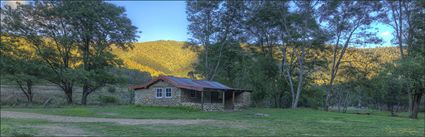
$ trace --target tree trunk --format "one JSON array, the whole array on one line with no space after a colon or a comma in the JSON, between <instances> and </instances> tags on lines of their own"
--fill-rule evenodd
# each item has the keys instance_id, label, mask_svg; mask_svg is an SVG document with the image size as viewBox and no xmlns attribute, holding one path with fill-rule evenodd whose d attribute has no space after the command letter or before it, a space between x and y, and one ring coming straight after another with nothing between
<instances>
[{"instance_id":1,"label":"tree trunk","mask_svg":"<svg viewBox=\"0 0 425 137\"><path fill-rule=\"evenodd\" d=\"M358 101L357 107L360 108L362 107L361 102L362 101L361 98L362 100L361 96L359 96Z\"/></svg>"},{"instance_id":2,"label":"tree trunk","mask_svg":"<svg viewBox=\"0 0 425 137\"><path fill-rule=\"evenodd\" d=\"M411 92L413 92L408 89L407 92L408 90L408 112L411 113L413 108L413 101L412 97L413 97Z\"/></svg>"},{"instance_id":3,"label":"tree trunk","mask_svg":"<svg viewBox=\"0 0 425 137\"><path fill-rule=\"evenodd\" d=\"M419 108L422 96L423 96L423 93L417 93L415 94L414 94L413 98L412 102L413 100L412 104L413 106L412 111L409 117L413 119L417 119L418 111L419 113Z\"/></svg>"},{"instance_id":4,"label":"tree trunk","mask_svg":"<svg viewBox=\"0 0 425 137\"><path fill-rule=\"evenodd\" d=\"M403 0L399 0L399 6L398 4L399 8L398 6L399 10L399 32L398 36L399 44L400 56L402 60L404 57L403 48L402 44L403 42L402 38L404 37L402 37L403 33L403 26L402 28L403 24L402 19L403 18L402 14L403 16L402 12L403 13L401 1Z\"/></svg>"},{"instance_id":5,"label":"tree trunk","mask_svg":"<svg viewBox=\"0 0 425 137\"><path fill-rule=\"evenodd\" d=\"M27 80L29 81L26 81L27 87L27 92L28 94L27 99L30 105L31 104L33 103L33 99L32 88L33 82L31 80Z\"/></svg>"},{"instance_id":6,"label":"tree trunk","mask_svg":"<svg viewBox=\"0 0 425 137\"><path fill-rule=\"evenodd\" d=\"M25 80L26 85L25 86L26 86L25 89L23 84L22 81L16 80L18 81L16 81L19 87L26 97L29 104L32 104L33 95L32 92L32 87L33 83L32 80Z\"/></svg>"},{"instance_id":7,"label":"tree trunk","mask_svg":"<svg viewBox=\"0 0 425 137\"><path fill-rule=\"evenodd\" d=\"M273 96L274 103L274 107L279 108L278 101L278 97L277 96Z\"/></svg>"},{"instance_id":8,"label":"tree trunk","mask_svg":"<svg viewBox=\"0 0 425 137\"><path fill-rule=\"evenodd\" d=\"M341 94L342 94L339 90L339 93L337 95L337 108L338 112L341 112L342 96Z\"/></svg>"},{"instance_id":9,"label":"tree trunk","mask_svg":"<svg viewBox=\"0 0 425 137\"><path fill-rule=\"evenodd\" d=\"M351 102L350 93L348 92L345 97L343 109L343 113L346 113L348 108L349 104L351 104Z\"/></svg>"},{"instance_id":10,"label":"tree trunk","mask_svg":"<svg viewBox=\"0 0 425 137\"><path fill-rule=\"evenodd\" d=\"M87 98L89 94L87 92L83 92L83 93L81 101L82 106L83 105L87 105Z\"/></svg>"},{"instance_id":11,"label":"tree trunk","mask_svg":"<svg viewBox=\"0 0 425 137\"><path fill-rule=\"evenodd\" d=\"M73 102L72 93L72 87L68 86L65 86L64 91L67 99L67 103L70 104L74 103Z\"/></svg>"},{"instance_id":12,"label":"tree trunk","mask_svg":"<svg viewBox=\"0 0 425 137\"><path fill-rule=\"evenodd\" d=\"M83 105L87 105L87 98L90 92L88 86L86 85L83 86L83 91L81 100L81 104Z\"/></svg>"},{"instance_id":13,"label":"tree trunk","mask_svg":"<svg viewBox=\"0 0 425 137\"><path fill-rule=\"evenodd\" d=\"M326 91L325 106L324 110L327 111L329 111L330 103L330 99L333 86L332 88L332 81L331 84L327 90Z\"/></svg>"},{"instance_id":14,"label":"tree trunk","mask_svg":"<svg viewBox=\"0 0 425 137\"><path fill-rule=\"evenodd\" d=\"M287 48L285 47L283 48L282 49L283 56L281 62L282 60L281 74L282 72L284 77L285 75L287 79L288 80L290 89L291 97L291 107L294 108L293 105L294 105L295 97L295 93L294 84L292 80L292 75L289 69L289 65L285 62L287 62L286 54L287 52ZM287 72L286 73L286 74L283 73Z\"/></svg>"},{"instance_id":15,"label":"tree trunk","mask_svg":"<svg viewBox=\"0 0 425 137\"><path fill-rule=\"evenodd\" d=\"M293 103L292 108L297 108L298 103L302 88L304 75L304 63L305 53L306 55L305 51L305 47L303 47L305 46L301 47L301 55L298 60L299 66L300 66L298 76L298 83L295 99Z\"/></svg>"},{"instance_id":16,"label":"tree trunk","mask_svg":"<svg viewBox=\"0 0 425 137\"><path fill-rule=\"evenodd\" d=\"M332 88L334 80L335 79L338 72L339 66L344 55L349 45L351 38L353 34L357 29L360 25L358 23L357 26L352 29L346 41L345 42L343 47L339 55L339 56L337 55L339 42L340 37L338 33L337 43L334 49L333 60L331 72L331 77L329 87L330 87L327 91L325 103L325 111L328 111L329 109L329 101L331 96ZM338 56L338 58L336 57Z\"/></svg>"},{"instance_id":17,"label":"tree trunk","mask_svg":"<svg viewBox=\"0 0 425 137\"><path fill-rule=\"evenodd\" d=\"M391 115L392 116L396 116L395 113L394 108L394 104L388 104L387 107L389 108L386 108L390 111Z\"/></svg>"}]
</instances>

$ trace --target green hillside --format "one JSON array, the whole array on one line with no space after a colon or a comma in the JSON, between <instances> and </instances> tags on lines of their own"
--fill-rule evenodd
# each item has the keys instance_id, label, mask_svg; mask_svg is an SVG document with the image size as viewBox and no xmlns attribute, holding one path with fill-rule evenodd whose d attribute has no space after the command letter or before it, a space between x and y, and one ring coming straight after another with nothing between
<instances>
[{"instance_id":1,"label":"green hillside","mask_svg":"<svg viewBox=\"0 0 425 137\"><path fill-rule=\"evenodd\" d=\"M189 49L185 48L184 47L185 42L174 41L168 40L159 40L161 41L156 41L139 43L135 43L132 50L125 51L118 49L113 49L113 51L117 56L123 60L125 67L136 70L149 72L153 76L166 75L170 75L183 77L187 77L187 73L193 70L192 64L196 62L197 58L197 54ZM356 49L352 48L346 52L348 52L344 62L353 62L355 67L363 69L371 68L380 66L377 64L379 64L398 59L398 51L397 47L382 47L380 48L376 48ZM374 63L370 57L370 53L371 54L378 57L378 62ZM325 58L329 58L331 53L322 53ZM325 82L322 76L319 81L315 81L319 83ZM372 76L378 72L374 72L369 76ZM348 65L349 64L343 63L342 66ZM321 71L316 73L322 73ZM372 62L373 64L368 64Z\"/></svg>"},{"instance_id":2,"label":"green hillside","mask_svg":"<svg viewBox=\"0 0 425 137\"><path fill-rule=\"evenodd\" d=\"M119 49L113 49L113 51L118 57L122 59L126 67L132 69L136 69L141 71L145 71L150 72L152 76L165 75L171 75L183 77L186 77L188 72L192 70L192 65L196 60L196 53L187 48L183 48L185 42L171 41L166 41L162 40L160 41L156 41L139 43L135 43L133 49L128 51L124 51Z\"/></svg>"}]
</instances>

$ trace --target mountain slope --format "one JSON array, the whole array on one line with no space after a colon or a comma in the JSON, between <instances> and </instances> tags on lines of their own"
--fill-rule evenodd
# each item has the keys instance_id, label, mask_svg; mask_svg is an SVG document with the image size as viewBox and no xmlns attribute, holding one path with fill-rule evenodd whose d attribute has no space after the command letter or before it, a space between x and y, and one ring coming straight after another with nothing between
<instances>
[{"instance_id":1,"label":"mountain slope","mask_svg":"<svg viewBox=\"0 0 425 137\"><path fill-rule=\"evenodd\" d=\"M113 53L123 60L125 67L136 70L149 72L153 76L166 75L170 75L182 77L187 77L187 73L193 70L192 64L196 62L197 58L197 54L189 49L183 48L185 43L186 42L168 41L160 40L162 41L156 41L139 43L135 43L133 50L125 51L118 49L113 49ZM366 71L374 70L368 74L369 78L374 76L380 68L383 63L389 62L398 59L399 54L397 47L382 47L380 48L369 48L363 49L351 48L347 51L347 55L345 56L341 65L341 72L348 66L352 66L358 69ZM319 76L313 76L318 79L317 83L324 83L329 78L326 78L329 70L318 70L314 73L325 75ZM326 50L325 52L321 52L321 57L331 59L330 50ZM373 56L377 57L377 61L372 59ZM338 76L342 78L344 76Z\"/></svg>"},{"instance_id":2,"label":"mountain slope","mask_svg":"<svg viewBox=\"0 0 425 137\"><path fill-rule=\"evenodd\" d=\"M185 42L171 41L156 41L139 43L135 43L133 49L128 51L124 51L119 49L113 49L113 53L123 60L126 67L132 69L136 69L141 71L145 71L150 72L152 76L165 75L171 75L183 77L186 77L188 72L192 70L192 65L196 60L196 53L189 49L183 48Z\"/></svg>"}]
</instances>

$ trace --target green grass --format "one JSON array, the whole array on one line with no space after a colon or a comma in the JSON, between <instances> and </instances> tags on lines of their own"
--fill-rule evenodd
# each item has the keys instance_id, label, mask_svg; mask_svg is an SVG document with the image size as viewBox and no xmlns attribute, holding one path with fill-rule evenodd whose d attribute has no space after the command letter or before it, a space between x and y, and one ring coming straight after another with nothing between
<instances>
[{"instance_id":1,"label":"green grass","mask_svg":"<svg viewBox=\"0 0 425 137\"><path fill-rule=\"evenodd\" d=\"M29 119L17 119L5 118L1 118L1 122L0 127L1 131L0 136L29 136L34 135L40 132L38 129L34 128L33 127L33 126L40 125L48 124L48 122L43 120Z\"/></svg>"},{"instance_id":2,"label":"green grass","mask_svg":"<svg viewBox=\"0 0 425 137\"><path fill-rule=\"evenodd\" d=\"M374 112L370 115L362 115L323 111L310 109L283 109L261 108L253 108L246 110L234 112L203 112L187 108L171 107L153 107L131 106L106 106L102 107L96 106L83 107L79 106L70 106L72 107L54 108L2 108L2 110L28 112L58 115L121 118L152 119L213 119L231 123L220 125L189 125L183 126L161 125L122 125L107 123L72 123L72 125L91 131L101 131L102 135L113 136L127 135L132 136L138 136L142 135L151 136L163 135L168 136L206 136L213 135L224 136L228 135L239 136L243 135L262 136L274 136L278 135L295 136L363 136L424 136L424 114L420 112L420 119L414 120L407 118L404 114L399 117L392 117L386 112ZM270 115L266 117L259 117L254 114L261 113Z\"/></svg>"}]
</instances>

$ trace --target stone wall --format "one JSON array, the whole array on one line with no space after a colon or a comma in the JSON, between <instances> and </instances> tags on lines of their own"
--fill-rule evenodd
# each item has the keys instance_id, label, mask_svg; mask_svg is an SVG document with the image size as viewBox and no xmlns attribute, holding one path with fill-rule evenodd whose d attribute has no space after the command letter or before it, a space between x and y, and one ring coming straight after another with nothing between
<instances>
[{"instance_id":1,"label":"stone wall","mask_svg":"<svg viewBox=\"0 0 425 137\"><path fill-rule=\"evenodd\" d=\"M250 94L252 93L248 92L243 92L241 93L235 97L235 100L234 109L237 110L248 107L251 105L251 99Z\"/></svg>"},{"instance_id":2,"label":"stone wall","mask_svg":"<svg viewBox=\"0 0 425 137\"><path fill-rule=\"evenodd\" d=\"M133 95L131 91L129 91L127 86L114 86L113 85L106 87L102 88L90 94L88 98L88 104L101 104L100 96L108 96L116 98L118 104L130 104L132 101ZM60 105L66 104L66 98L63 90L55 85L33 85L33 102L37 104L41 104L50 99L51 100L51 104ZM0 85L0 96L1 104L4 105L10 104L9 105L26 103L27 100L24 94L17 85ZM74 103L80 103L82 94L82 87L74 87L73 92L73 99ZM115 89L112 92L111 88Z\"/></svg>"},{"instance_id":3,"label":"stone wall","mask_svg":"<svg viewBox=\"0 0 425 137\"><path fill-rule=\"evenodd\" d=\"M180 89L173 86L172 85L162 81L160 81L152 85L147 89L143 89L134 91L135 96L134 97L134 103L149 106L180 106L181 104L181 91ZM160 98L156 98L156 93L155 89L157 88L164 88L162 93L164 97ZM171 98L165 98L165 88L171 88L172 90L172 94Z\"/></svg>"},{"instance_id":4,"label":"stone wall","mask_svg":"<svg viewBox=\"0 0 425 137\"><path fill-rule=\"evenodd\" d=\"M143 89L134 91L134 103L149 106L184 106L191 107L197 109L201 109L201 92L195 91L195 97L191 97L191 90L177 88L172 85L168 83L163 81L159 81L148 88L150 89ZM221 102L219 103L211 103L211 92L205 92L204 97L204 111L224 111L224 106ZM247 107L250 105L250 92L241 92L243 93L238 93L235 99L235 109L239 109ZM163 93L165 96L165 88L172 88L172 98L164 98L166 97L158 98L156 96L156 88L164 88ZM219 92L218 97L220 98L222 97L222 93ZM230 102L231 100L225 100Z\"/></svg>"},{"instance_id":5,"label":"stone wall","mask_svg":"<svg viewBox=\"0 0 425 137\"><path fill-rule=\"evenodd\" d=\"M204 102L203 111L223 111L224 109L224 107L222 103L205 103ZM199 109L199 111L202 107L202 104L200 103L186 102L181 103L182 106L190 107L192 108Z\"/></svg>"},{"instance_id":6,"label":"stone wall","mask_svg":"<svg viewBox=\"0 0 425 137\"><path fill-rule=\"evenodd\" d=\"M204 111L223 111L224 109L224 105L221 103L204 103Z\"/></svg>"}]
</instances>

